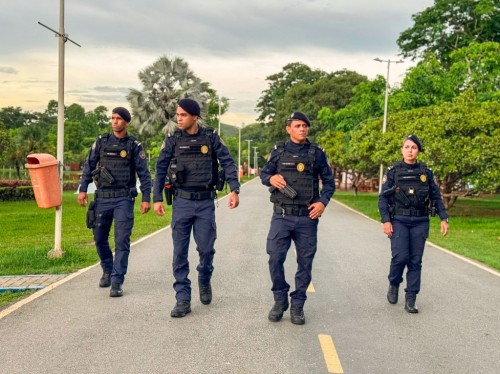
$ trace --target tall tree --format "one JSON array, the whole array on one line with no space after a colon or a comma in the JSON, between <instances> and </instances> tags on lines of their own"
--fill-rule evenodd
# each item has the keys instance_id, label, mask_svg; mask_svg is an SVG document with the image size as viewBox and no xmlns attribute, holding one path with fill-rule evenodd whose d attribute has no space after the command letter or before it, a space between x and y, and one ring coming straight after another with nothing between
<instances>
[{"instance_id":1,"label":"tall tree","mask_svg":"<svg viewBox=\"0 0 500 374\"><path fill-rule=\"evenodd\" d=\"M404 57L418 58L429 52L435 53L440 61L448 65L451 52L468 45L473 42L484 42L489 41L500 42L500 3L496 0L435 0L434 5L412 16L414 25L400 34L397 43Z\"/></svg>"},{"instance_id":2,"label":"tall tree","mask_svg":"<svg viewBox=\"0 0 500 374\"><path fill-rule=\"evenodd\" d=\"M189 68L188 63L181 58L176 57L172 59L163 56L139 73L139 78L143 86L142 90L131 89L127 97L132 109L133 117L131 125L138 128L140 134L148 134L153 135L161 132L166 133L176 128L175 115L178 101L183 98L190 98L198 101L202 107L202 118L207 112L207 100L209 92L209 84L197 77Z\"/></svg>"},{"instance_id":3,"label":"tall tree","mask_svg":"<svg viewBox=\"0 0 500 374\"><path fill-rule=\"evenodd\" d=\"M277 113L277 108L282 104L289 89L295 85L301 83L310 84L327 75L327 73L318 69L314 70L302 63L296 62L285 65L281 72L271 75L266 78L268 82L269 87L263 91L255 109L259 114L257 120L264 123L275 122L275 118Z\"/></svg>"},{"instance_id":4,"label":"tall tree","mask_svg":"<svg viewBox=\"0 0 500 374\"><path fill-rule=\"evenodd\" d=\"M404 136L414 133L420 137L424 146L424 152L420 155L419 160L425 162L433 169L441 189L447 207L452 206L458 195L458 187L469 186L480 192L497 192L500 188L500 123L500 102L478 102L473 91L469 89L452 101L432 106L398 112L390 116L391 130L382 135L379 122L371 122L352 132L352 142L353 154L362 157L369 155L370 160L374 165L383 164L387 165L401 158L399 150Z\"/></svg>"}]
</instances>

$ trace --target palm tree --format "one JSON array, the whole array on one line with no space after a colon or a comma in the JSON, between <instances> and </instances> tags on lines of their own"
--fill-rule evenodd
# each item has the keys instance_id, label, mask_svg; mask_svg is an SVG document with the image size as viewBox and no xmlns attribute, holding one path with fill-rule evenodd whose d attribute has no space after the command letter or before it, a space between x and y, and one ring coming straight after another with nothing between
<instances>
[{"instance_id":1,"label":"palm tree","mask_svg":"<svg viewBox=\"0 0 500 374\"><path fill-rule=\"evenodd\" d=\"M172 59L162 55L156 62L139 72L139 78L143 86L142 90L131 89L127 97L133 113L133 118L131 124L141 134L155 135L159 132L167 133L176 129L175 116L178 101L183 98L190 98L200 102L202 118L207 113L208 107L207 101L210 90L209 83L203 82L189 69L188 64L181 58L176 57Z\"/></svg>"}]
</instances>

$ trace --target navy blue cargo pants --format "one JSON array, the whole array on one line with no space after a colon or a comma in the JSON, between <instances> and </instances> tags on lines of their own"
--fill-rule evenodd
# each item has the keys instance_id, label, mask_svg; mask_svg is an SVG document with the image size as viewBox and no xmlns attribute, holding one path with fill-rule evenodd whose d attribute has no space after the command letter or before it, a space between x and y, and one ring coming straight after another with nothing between
<instances>
[{"instance_id":1,"label":"navy blue cargo pants","mask_svg":"<svg viewBox=\"0 0 500 374\"><path fill-rule=\"evenodd\" d=\"M214 269L213 264L213 260L215 252L214 245L216 238L215 208L213 199L197 200L192 200L176 197L173 203L173 209L171 226L172 230L173 246L173 273L175 280L173 286L176 293L176 301L191 301L191 282L188 277L189 273L189 267L188 254L191 231L192 231L199 255L199 265L197 266L199 283L206 285L209 283Z\"/></svg>"},{"instance_id":2,"label":"navy blue cargo pants","mask_svg":"<svg viewBox=\"0 0 500 374\"><path fill-rule=\"evenodd\" d=\"M288 300L288 293L290 286L286 281L285 277L284 264L292 239L295 245L297 254L297 263L298 267L295 276L295 290L290 295L292 305L298 307L302 307L307 299L306 292L312 278L312 264L317 248L317 236L318 220L313 220L306 216L282 215L278 213L274 213L272 217L270 230L267 239L267 252L269 255L269 267L272 284L272 290L275 302L281 302L286 303Z\"/></svg>"},{"instance_id":3,"label":"navy blue cargo pants","mask_svg":"<svg viewBox=\"0 0 500 374\"><path fill-rule=\"evenodd\" d=\"M392 256L388 278L391 285L398 286L403 280L403 271L407 268L406 278L407 284L405 289L406 297L411 298L416 297L420 290L421 278L422 259L424 251L425 243L429 233L429 217L417 217L396 215L392 220L393 232L391 239L391 248Z\"/></svg>"},{"instance_id":4,"label":"navy blue cargo pants","mask_svg":"<svg viewBox=\"0 0 500 374\"><path fill-rule=\"evenodd\" d=\"M94 238L103 271L111 274L111 282L121 284L124 282L125 275L127 271L130 248L130 238L134 222L134 200L130 197L119 197L117 198L99 198L95 199L96 206L95 211L96 217L95 226L93 229ZM114 219L115 256L113 260L113 254L109 244L109 234Z\"/></svg>"}]
</instances>

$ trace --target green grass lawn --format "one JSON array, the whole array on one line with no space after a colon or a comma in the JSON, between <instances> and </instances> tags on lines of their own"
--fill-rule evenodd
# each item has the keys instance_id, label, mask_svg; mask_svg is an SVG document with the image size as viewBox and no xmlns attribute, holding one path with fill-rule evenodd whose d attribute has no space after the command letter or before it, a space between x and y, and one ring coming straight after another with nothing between
<instances>
[{"instance_id":1,"label":"green grass lawn","mask_svg":"<svg viewBox=\"0 0 500 374\"><path fill-rule=\"evenodd\" d=\"M500 270L500 196L486 198L459 198L453 207L448 210L450 231L446 237L441 236L439 218L431 218L431 228L428 240L442 247L469 258L480 262L496 270ZM356 197L353 193L345 192L336 192L333 198L353 208L378 221L381 219L378 211L378 195L373 193L361 193Z\"/></svg>"}]
</instances>

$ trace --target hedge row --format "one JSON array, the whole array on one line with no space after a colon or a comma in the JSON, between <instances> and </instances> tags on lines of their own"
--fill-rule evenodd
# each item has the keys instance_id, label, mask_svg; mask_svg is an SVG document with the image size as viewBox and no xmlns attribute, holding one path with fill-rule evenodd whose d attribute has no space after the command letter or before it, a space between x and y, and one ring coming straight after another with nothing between
<instances>
[{"instance_id":1,"label":"hedge row","mask_svg":"<svg viewBox=\"0 0 500 374\"><path fill-rule=\"evenodd\" d=\"M7 180L0 180L0 201L12 201L31 200L35 200L34 192L31 186L29 181ZM78 189L79 183L71 182L65 182L63 185L63 191L75 191Z\"/></svg>"}]
</instances>

